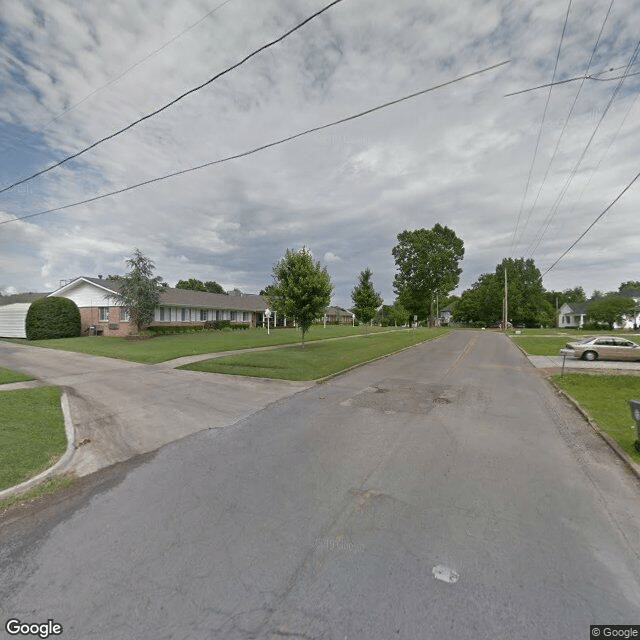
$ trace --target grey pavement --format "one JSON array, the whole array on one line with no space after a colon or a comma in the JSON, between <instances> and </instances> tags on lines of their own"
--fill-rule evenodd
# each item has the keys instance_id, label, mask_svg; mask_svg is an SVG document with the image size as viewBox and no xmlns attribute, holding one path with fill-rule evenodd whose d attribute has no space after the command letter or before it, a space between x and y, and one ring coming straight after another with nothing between
<instances>
[{"instance_id":1,"label":"grey pavement","mask_svg":"<svg viewBox=\"0 0 640 640\"><path fill-rule=\"evenodd\" d=\"M493 333L456 332L360 368L275 403L229 427L195 433L134 464L128 463L85 494L51 498L37 510L15 511L0 528L0 618L59 622L67 639L258 639L379 640L588 638L590 624L638 624L640 609L640 483L570 405L562 400L507 337Z\"/></svg>"},{"instance_id":2,"label":"grey pavement","mask_svg":"<svg viewBox=\"0 0 640 640\"><path fill-rule=\"evenodd\" d=\"M24 345L0 341L0 365L38 377L38 382L3 386L6 390L38 384L53 384L62 386L67 392L77 445L82 444L64 470L81 476L140 454L152 451L170 442L199 431L227 426L270 404L308 387L310 383L244 378L198 372L175 370L175 366L223 354L206 354L153 365L134 363L116 359Z\"/></svg>"}]
</instances>

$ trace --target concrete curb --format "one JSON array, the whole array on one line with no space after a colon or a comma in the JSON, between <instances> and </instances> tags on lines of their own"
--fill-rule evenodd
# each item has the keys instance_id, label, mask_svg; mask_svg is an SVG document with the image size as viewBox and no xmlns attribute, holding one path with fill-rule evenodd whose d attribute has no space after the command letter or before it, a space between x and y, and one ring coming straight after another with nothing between
<instances>
[{"instance_id":1,"label":"concrete curb","mask_svg":"<svg viewBox=\"0 0 640 640\"><path fill-rule=\"evenodd\" d=\"M584 410L580 404L563 390L556 386L549 374L545 374L546 380L552 385L559 395L565 399L579 412L594 431L598 435L603 439L628 467L635 476L640 480L640 465L634 462L631 458L611 436L601 430L586 410ZM534 366L529 359L527 354L522 347L513 341L511 341L525 356L530 364Z\"/></svg>"},{"instance_id":2,"label":"concrete curb","mask_svg":"<svg viewBox=\"0 0 640 640\"><path fill-rule=\"evenodd\" d=\"M12 487L0 491L0 500L25 491L41 483L53 475L69 463L75 452L75 433L73 423L71 419L69 402L66 390L63 389L61 396L61 408L63 413L67 443L67 447L65 453L53 466L30 479Z\"/></svg>"},{"instance_id":3,"label":"concrete curb","mask_svg":"<svg viewBox=\"0 0 640 640\"><path fill-rule=\"evenodd\" d=\"M560 396L566 399L585 419L597 435L601 437L621 459L635 476L640 480L640 465L633 461L631 458L613 438L599 428L597 424L588 413L587 411L582 408L580 404L563 390L558 388L553 382L549 376L545 377L554 387Z\"/></svg>"}]
</instances>

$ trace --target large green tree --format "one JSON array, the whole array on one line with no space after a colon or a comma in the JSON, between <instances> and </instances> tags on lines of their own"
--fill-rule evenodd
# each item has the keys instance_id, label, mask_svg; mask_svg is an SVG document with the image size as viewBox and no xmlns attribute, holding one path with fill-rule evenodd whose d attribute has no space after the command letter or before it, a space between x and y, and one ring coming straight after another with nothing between
<instances>
[{"instance_id":1,"label":"large green tree","mask_svg":"<svg viewBox=\"0 0 640 640\"><path fill-rule=\"evenodd\" d=\"M634 317L635 303L633 299L622 295L613 293L605 296L601 298L592 300L587 307L587 312L589 319L595 322L608 324L611 330L614 328L614 323L622 324L627 317Z\"/></svg>"},{"instance_id":2,"label":"large green tree","mask_svg":"<svg viewBox=\"0 0 640 640\"><path fill-rule=\"evenodd\" d=\"M155 265L148 257L144 256L140 250L136 248L131 258L126 261L129 268L128 274L121 276L109 276L110 280L117 281L119 292L112 297L120 304L128 309L132 322L136 325L138 332L153 321L155 310L159 303L161 292L165 290L167 285L160 276L153 276Z\"/></svg>"},{"instance_id":3,"label":"large green tree","mask_svg":"<svg viewBox=\"0 0 640 640\"><path fill-rule=\"evenodd\" d=\"M393 305L382 305L377 315L377 317L382 326L404 326L409 320L409 312L396 300Z\"/></svg>"},{"instance_id":4,"label":"large green tree","mask_svg":"<svg viewBox=\"0 0 640 640\"><path fill-rule=\"evenodd\" d=\"M545 291L544 293L545 299L555 308L557 304L558 309L565 303L577 303L586 302L586 296L582 286L577 286L577 287L560 291Z\"/></svg>"},{"instance_id":5,"label":"large green tree","mask_svg":"<svg viewBox=\"0 0 640 640\"><path fill-rule=\"evenodd\" d=\"M304 246L301 250L297 251L287 249L284 257L274 266L272 275L275 282L268 289L267 297L277 312L286 317L295 321L301 330L303 347L305 334L330 303L333 287L328 273L325 267L321 267L319 261L314 262L311 254Z\"/></svg>"},{"instance_id":6,"label":"large green tree","mask_svg":"<svg viewBox=\"0 0 640 640\"><path fill-rule=\"evenodd\" d=\"M208 281L204 282L194 278L190 278L187 280L179 280L176 285L177 289L191 290L214 293L225 294L226 293L220 284L214 281Z\"/></svg>"},{"instance_id":7,"label":"large green tree","mask_svg":"<svg viewBox=\"0 0 640 640\"><path fill-rule=\"evenodd\" d=\"M627 281L621 283L619 287L619 293L623 293L626 291L640 291L640 281Z\"/></svg>"},{"instance_id":8,"label":"large green tree","mask_svg":"<svg viewBox=\"0 0 640 640\"><path fill-rule=\"evenodd\" d=\"M383 302L382 296L374 289L371 270L368 267L360 273L358 278L358 282L352 291L351 296L354 306L352 310L358 320L366 325L375 317L377 310Z\"/></svg>"},{"instance_id":9,"label":"large green tree","mask_svg":"<svg viewBox=\"0 0 640 640\"><path fill-rule=\"evenodd\" d=\"M433 315L433 306L436 294L443 298L450 294L459 283L459 277L462 271L458 264L464 257L464 243L450 228L437 224L429 230L424 228L411 231L406 230L397 235L398 243L392 250L397 269L393 285L399 302L412 314L424 319Z\"/></svg>"},{"instance_id":10,"label":"large green tree","mask_svg":"<svg viewBox=\"0 0 640 640\"><path fill-rule=\"evenodd\" d=\"M456 321L481 324L491 326L501 322L503 316L505 269L507 274L508 320L513 323L534 326L554 323L554 310L552 304L545 298L541 275L533 260L505 258L496 268L494 273L482 274L473 286L464 292L454 308L453 316Z\"/></svg>"}]
</instances>

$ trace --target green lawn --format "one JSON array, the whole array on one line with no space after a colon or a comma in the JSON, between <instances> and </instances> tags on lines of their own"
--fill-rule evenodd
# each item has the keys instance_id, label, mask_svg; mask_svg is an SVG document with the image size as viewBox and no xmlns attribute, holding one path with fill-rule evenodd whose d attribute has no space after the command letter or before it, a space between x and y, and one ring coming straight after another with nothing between
<instances>
[{"instance_id":1,"label":"green lawn","mask_svg":"<svg viewBox=\"0 0 640 640\"><path fill-rule=\"evenodd\" d=\"M143 363L156 363L184 356L203 354L265 346L296 343L300 341L300 331L294 328L279 329L272 330L268 336L265 329L229 330L155 337L147 340L131 341L116 337L93 336L34 341L11 340L24 344L110 357ZM304 341L313 341L329 338L358 335L363 333L362 327L340 326L326 326L318 325L311 328ZM388 328L368 327L367 332L372 333L391 330Z\"/></svg>"},{"instance_id":2,"label":"green lawn","mask_svg":"<svg viewBox=\"0 0 640 640\"><path fill-rule=\"evenodd\" d=\"M427 329L421 328L413 330L406 329L384 334L355 337L347 340L307 343L304 348L297 346L274 350L239 354L197 362L179 368L200 371L291 380L315 380L344 370L352 366L441 335L448 330L444 328Z\"/></svg>"},{"instance_id":3,"label":"green lawn","mask_svg":"<svg viewBox=\"0 0 640 640\"><path fill-rule=\"evenodd\" d=\"M33 380L33 377L12 370L4 367L0 367L0 384L4 384L16 382L28 381Z\"/></svg>"},{"instance_id":4,"label":"green lawn","mask_svg":"<svg viewBox=\"0 0 640 640\"><path fill-rule=\"evenodd\" d=\"M33 476L52 465L65 451L67 444L64 426L64 420L60 404L60 388L53 386L5 391L0 392L0 423L3 427L0 431L0 489L15 485Z\"/></svg>"},{"instance_id":5,"label":"green lawn","mask_svg":"<svg viewBox=\"0 0 640 640\"><path fill-rule=\"evenodd\" d=\"M630 375L602 375L573 373L553 376L553 382L575 400L586 410L601 429L617 441L633 460L640 464L640 454L635 450L634 445L637 435L634 421L631 415L628 400L632 399L640 400L640 376Z\"/></svg>"},{"instance_id":6,"label":"green lawn","mask_svg":"<svg viewBox=\"0 0 640 640\"><path fill-rule=\"evenodd\" d=\"M512 340L522 348L524 349L527 354L532 355L559 356L560 349L564 347L567 342L578 340L585 336L563 336L553 337L531 336L512 336Z\"/></svg>"}]
</instances>

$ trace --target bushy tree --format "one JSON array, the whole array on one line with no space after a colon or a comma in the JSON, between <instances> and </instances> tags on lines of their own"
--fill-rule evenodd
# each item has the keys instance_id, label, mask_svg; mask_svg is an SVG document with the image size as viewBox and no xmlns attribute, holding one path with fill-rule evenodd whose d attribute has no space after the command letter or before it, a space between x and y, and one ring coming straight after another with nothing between
<instances>
[{"instance_id":1,"label":"bushy tree","mask_svg":"<svg viewBox=\"0 0 640 640\"><path fill-rule=\"evenodd\" d=\"M120 304L128 309L132 322L136 325L138 332L153 321L155 310L159 303L161 292L165 290L167 286L160 276L153 276L155 265L151 260L142 254L140 250L136 248L132 256L126 262L130 269L126 276L110 276L118 285L119 292L112 297Z\"/></svg>"},{"instance_id":2,"label":"bushy tree","mask_svg":"<svg viewBox=\"0 0 640 640\"><path fill-rule=\"evenodd\" d=\"M555 309L556 305L559 309L564 303L577 303L586 302L586 296L582 286L578 286L571 289L566 289L561 292L559 291L545 291L544 294L545 298Z\"/></svg>"},{"instance_id":3,"label":"bushy tree","mask_svg":"<svg viewBox=\"0 0 640 640\"><path fill-rule=\"evenodd\" d=\"M81 336L81 321L80 312L75 302L67 298L54 296L41 298L34 300L29 307L25 321L26 335L28 340L52 339Z\"/></svg>"},{"instance_id":4,"label":"bushy tree","mask_svg":"<svg viewBox=\"0 0 640 640\"><path fill-rule=\"evenodd\" d=\"M220 284L214 281L208 281L204 282L194 278L190 278L187 280L179 280L176 285L177 289L189 290L206 292L222 294L226 293Z\"/></svg>"},{"instance_id":5,"label":"bushy tree","mask_svg":"<svg viewBox=\"0 0 640 640\"><path fill-rule=\"evenodd\" d=\"M522 323L532 326L554 323L554 310L550 302L545 299L541 275L533 260L506 258L496 268L495 272L482 274L470 289L463 292L453 311L453 316L456 321L470 323L480 323L489 327L502 321L504 297L504 274L507 270L508 320L517 324Z\"/></svg>"},{"instance_id":6,"label":"bushy tree","mask_svg":"<svg viewBox=\"0 0 640 640\"><path fill-rule=\"evenodd\" d=\"M640 281L627 281L620 284L619 289L620 293L630 292L634 292L640 291Z\"/></svg>"},{"instance_id":7,"label":"bushy tree","mask_svg":"<svg viewBox=\"0 0 640 640\"><path fill-rule=\"evenodd\" d=\"M456 236L454 231L437 223L432 229L405 230L397 236L398 242L392 251L396 264L397 272L394 278L394 289L399 301L411 314L423 319L431 316L436 293L444 298L454 290L459 282L459 277L462 271L458 264L464 257L464 245L462 240Z\"/></svg>"},{"instance_id":8,"label":"bushy tree","mask_svg":"<svg viewBox=\"0 0 640 640\"><path fill-rule=\"evenodd\" d=\"M301 250L297 251L287 249L285 255L273 268L273 274L274 283L269 287L268 298L276 312L295 321L301 330L303 347L305 334L330 303L333 286L326 268L320 266L319 261L314 262L310 252L304 246Z\"/></svg>"},{"instance_id":9,"label":"bushy tree","mask_svg":"<svg viewBox=\"0 0 640 640\"><path fill-rule=\"evenodd\" d=\"M354 306L352 310L359 322L361 322L366 325L375 317L378 308L382 304L383 300L379 293L375 291L373 284L371 280L372 272L368 267L359 274L358 282L352 291L351 296Z\"/></svg>"},{"instance_id":10,"label":"bushy tree","mask_svg":"<svg viewBox=\"0 0 640 640\"><path fill-rule=\"evenodd\" d=\"M396 300L393 305L383 305L380 310L377 316L382 326L404 326L409 320L409 312Z\"/></svg>"},{"instance_id":11,"label":"bushy tree","mask_svg":"<svg viewBox=\"0 0 640 640\"><path fill-rule=\"evenodd\" d=\"M615 323L622 324L627 317L634 317L635 304L633 299L628 297L617 294L609 294L604 297L592 300L587 307L587 313L590 320L600 323L606 323L612 330Z\"/></svg>"}]
</instances>

